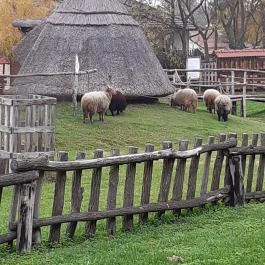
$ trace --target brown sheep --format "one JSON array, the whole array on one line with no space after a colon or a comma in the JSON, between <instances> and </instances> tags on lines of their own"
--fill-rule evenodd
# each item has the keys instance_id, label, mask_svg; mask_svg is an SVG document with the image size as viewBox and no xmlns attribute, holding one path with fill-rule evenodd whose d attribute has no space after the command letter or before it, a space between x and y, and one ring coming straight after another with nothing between
<instances>
[{"instance_id":1,"label":"brown sheep","mask_svg":"<svg viewBox=\"0 0 265 265\"><path fill-rule=\"evenodd\" d=\"M109 110L111 111L112 116L114 116L114 112L115 110L118 116L119 114L119 113L124 111L127 106L127 102L125 97L120 91L116 91L114 95L113 95L109 106Z\"/></svg>"}]
</instances>

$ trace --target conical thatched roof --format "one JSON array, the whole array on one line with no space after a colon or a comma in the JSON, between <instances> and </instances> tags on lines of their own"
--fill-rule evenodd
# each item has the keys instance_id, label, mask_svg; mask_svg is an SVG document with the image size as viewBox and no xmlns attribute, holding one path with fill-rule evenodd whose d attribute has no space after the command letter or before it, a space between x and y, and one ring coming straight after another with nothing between
<instances>
[{"instance_id":1,"label":"conical thatched roof","mask_svg":"<svg viewBox=\"0 0 265 265\"><path fill-rule=\"evenodd\" d=\"M91 90L102 90L107 82L109 75L112 77L111 81L127 95L134 96L154 96L170 94L174 91L159 62L136 21L129 15L125 7L117 0L65 0L43 23L27 34L20 44L15 47L14 52L22 66L20 73L43 73L74 71L75 54L79 54L80 70L98 69L97 73L90 75L89 88L87 84L87 76L80 77L79 95ZM73 77L57 77L50 78L44 77L21 79L16 79L15 93L31 93L55 95L62 95L71 94L73 85Z\"/></svg>"}]
</instances>

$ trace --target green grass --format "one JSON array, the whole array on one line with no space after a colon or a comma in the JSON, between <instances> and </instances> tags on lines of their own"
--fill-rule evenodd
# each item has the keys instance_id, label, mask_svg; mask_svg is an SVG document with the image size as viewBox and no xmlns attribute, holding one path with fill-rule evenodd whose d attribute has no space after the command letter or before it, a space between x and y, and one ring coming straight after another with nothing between
<instances>
[{"instance_id":1,"label":"green grass","mask_svg":"<svg viewBox=\"0 0 265 265\"><path fill-rule=\"evenodd\" d=\"M165 103L150 105L129 105L125 112L119 116L106 116L104 124L99 122L96 114L94 125L82 123L82 116L80 108L76 117L72 116L70 104L58 104L57 113L56 148L59 150L70 151L72 155L77 150L86 151L91 155L94 149L101 148L108 153L113 148L119 148L126 153L129 146L137 146L143 151L146 143L151 143L155 145L156 149L160 149L162 141L168 140L173 142L177 149L179 139L189 139L192 145L195 136L203 137L205 144L208 135L216 136L220 133L224 133L235 132L239 134L246 133L260 132L265 130L265 125L261 120L260 114L257 115L257 120L253 119L254 113L260 112L264 109L263 105L250 103L250 114L251 118L243 119L239 117L230 115L228 122L217 122L216 116L207 113L203 104L200 104L198 111L195 114L184 112L171 108Z\"/></svg>"},{"instance_id":2,"label":"green grass","mask_svg":"<svg viewBox=\"0 0 265 265\"><path fill-rule=\"evenodd\" d=\"M265 244L264 233L264 204L251 204L243 208L232 209L221 206L197 210L193 215L187 215L176 220L168 213L163 221L158 221L152 217L150 223L143 227L136 226L132 233L121 233L121 219L118 218L118 233L115 239L111 240L106 236L105 221L100 221L97 227L97 233L95 238L91 240L83 239L84 223L78 225L76 235L72 242L62 237L62 242L59 246L51 247L47 244L49 229L45 227L42 231L44 243L28 255L18 255L2 246L0 248L0 264L137 264L171 264L167 260L167 256L178 255L184 258L184 264L257 264L264 265L265 255L263 248ZM188 139L192 148L195 135L202 137L205 144L209 135L218 137L219 133L237 132L239 136L243 133L258 133L264 131L265 106L261 103L247 103L248 118L244 120L240 117L230 116L227 123L218 122L216 116L206 112L202 103L195 114L183 112L170 108L163 99L163 103L151 105L130 105L122 115L113 117L107 116L103 125L96 115L94 124L83 124L80 108L76 117L72 116L70 104L62 103L57 104L56 150L69 151L70 159L74 159L77 151L87 151L87 157L92 157L95 149L102 148L107 156L112 148L120 148L123 154L127 153L129 146L137 146L142 153L146 143L153 143L158 151L161 147L161 143L166 140L172 141L175 148L178 148L179 139ZM41 217L50 216L53 202L54 185L53 181L46 181L43 189L41 203ZM11 189L5 188L0 211L0 234L5 233L8 219L8 210L10 205ZM155 161L151 195L151 202L156 202L159 190L162 167L162 161ZM85 170L83 174L82 186L85 188L82 206L82 211L87 211L91 181L91 170ZM108 189L108 168L103 170L100 200L100 210L106 209L106 201ZM140 202L143 165L138 165L137 169L134 201L136 205ZM126 166L121 166L117 200L117 206L122 207ZM69 172L66 187L64 213L70 213L71 187L71 172ZM203 161L198 172L197 195L200 191ZM186 170L183 199L186 195L187 187L188 170ZM66 226L62 225L62 235ZM172 183L170 193L172 194Z\"/></svg>"},{"instance_id":3,"label":"green grass","mask_svg":"<svg viewBox=\"0 0 265 265\"><path fill-rule=\"evenodd\" d=\"M143 227L137 227L130 233L120 233L113 239L109 239L100 235L91 240L84 240L80 238L74 241L65 241L53 249L43 245L31 254L25 255L18 255L14 253L6 253L0 254L0 258L1 264L14 264L27 265L32 264L72 265L95 264L93 265L106 264L125 264L130 265L139 264L173 264L166 259L174 255L183 257L184 263L181 264L234 265L264 265L264 260L265 256L264 249L265 241L264 237L265 229L265 221L264 216L265 208L265 204L251 204L243 208L232 208L216 207L202 210L189 216L185 216L175 221L170 216L162 223L157 221Z\"/></svg>"}]
</instances>

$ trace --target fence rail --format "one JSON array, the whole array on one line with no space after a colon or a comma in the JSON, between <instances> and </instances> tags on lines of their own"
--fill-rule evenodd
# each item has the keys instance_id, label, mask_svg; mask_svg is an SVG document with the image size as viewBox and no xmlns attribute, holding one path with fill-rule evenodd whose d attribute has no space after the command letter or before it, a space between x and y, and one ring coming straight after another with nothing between
<instances>
[{"instance_id":1,"label":"fence rail","mask_svg":"<svg viewBox=\"0 0 265 265\"><path fill-rule=\"evenodd\" d=\"M258 135L254 134L250 145L247 133L242 136L242 145L237 146L237 134L220 134L218 142L215 144L215 137L209 136L207 144L202 145L202 138L196 138L192 149L188 149L188 141L180 140L178 150L174 149L171 142L164 142L161 151L154 151L154 145L148 144L144 153L138 153L138 148L130 146L128 155L120 155L119 149L113 149L109 157L103 157L103 150L95 150L93 159L85 159L84 152L78 153L75 161L68 161L68 154L64 152L59 152L59 161L50 161L44 156L33 159L14 159L10 165L16 173L0 176L0 191L7 186L14 186L15 194L7 233L0 236L0 243L10 243L16 238L17 251L30 251L32 244L41 242L41 227L50 226L49 241L53 243L59 243L61 235L61 224L67 223L66 234L69 238L74 236L78 222L86 222L85 229L85 236L90 237L95 235L98 221L106 218L107 225L106 229L109 236L114 236L116 232L116 217L122 216L122 226L124 230L130 231L134 224L134 216L139 214L139 223L147 223L150 212L156 212L159 219L166 211L171 211L178 216L182 209L190 209L222 200L232 206L244 204L246 200L265 198L265 191L263 190L265 149L265 134L261 133L261 144L258 146ZM51 217L39 217L42 185L44 180L44 171L56 171L56 177ZM85 178L83 171L88 169L92 170L91 185L89 192L88 211L81 210L84 190L81 180ZM108 191L106 201L106 209L102 210L99 206L102 182L106 176L103 172L103 167L109 167L108 182ZM71 210L67 214L63 211L65 200L66 184L69 177L68 171L73 172L72 183ZM117 197L122 164L126 167L123 190L124 189L122 206L118 208ZM143 163L141 174L142 182L140 203L135 205L136 180L139 176L137 169L139 163ZM161 174L160 185L153 186L153 174ZM259 156L255 191L253 191L254 183L254 168ZM156 188L157 202L151 202L151 188ZM158 173L156 168L154 163L161 163ZM185 196L185 183L187 183Z\"/></svg>"},{"instance_id":2,"label":"fence rail","mask_svg":"<svg viewBox=\"0 0 265 265\"><path fill-rule=\"evenodd\" d=\"M192 87L197 88L199 93L203 92L203 90L211 87L222 88L226 93L234 95L236 93L243 93L243 89L245 88L246 92L250 92L253 94L264 91L265 85L265 71L261 70L242 69L230 68L216 68L213 63L202 65L202 69L191 70L187 69L164 69L170 79L174 85L181 86L188 86ZM200 78L195 80L187 80L186 75L189 72L200 72Z\"/></svg>"}]
</instances>

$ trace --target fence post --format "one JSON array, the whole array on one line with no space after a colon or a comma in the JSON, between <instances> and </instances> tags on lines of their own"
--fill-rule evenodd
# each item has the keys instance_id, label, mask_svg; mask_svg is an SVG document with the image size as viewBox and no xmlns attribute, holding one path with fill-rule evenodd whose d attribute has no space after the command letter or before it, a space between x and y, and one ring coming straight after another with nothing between
<instances>
[{"instance_id":1,"label":"fence post","mask_svg":"<svg viewBox=\"0 0 265 265\"><path fill-rule=\"evenodd\" d=\"M82 170L75 170L73 173L72 185L71 204L71 212L73 213L80 212L84 189L85 188L81 187ZM66 235L71 238L73 238L77 226L77 222L72 222L68 224L66 231ZM85 155L87 155L83 152L79 152L76 157L76 161L77 160L85 159Z\"/></svg>"},{"instance_id":2,"label":"fence post","mask_svg":"<svg viewBox=\"0 0 265 265\"><path fill-rule=\"evenodd\" d=\"M246 193L251 192L252 189L253 175L255 163L255 158L256 158L255 154L252 154L249 158L249 163L247 177L247 182ZM254 147L258 146L257 145L259 135L257 134L253 134L252 139L252 144L250 144Z\"/></svg>"},{"instance_id":3,"label":"fence post","mask_svg":"<svg viewBox=\"0 0 265 265\"><path fill-rule=\"evenodd\" d=\"M44 171L40 171L39 174L39 178L36 183L37 186L36 187L35 197L34 210L33 217L34 219L38 219L39 217L39 210L40 206L41 194L42 187L44 175ZM36 244L40 244L41 242L41 228L39 227L34 229L33 228L33 232L32 241L33 245Z\"/></svg>"},{"instance_id":4,"label":"fence post","mask_svg":"<svg viewBox=\"0 0 265 265\"><path fill-rule=\"evenodd\" d=\"M130 163L127 165L126 174L125 184L124 191L124 196L123 207L132 207L134 202L134 195L135 183L136 167L136 163ZM131 215L126 215L123 217L122 224L124 230L127 231L131 230L133 226L133 215L129 214ZM129 148L129 154L135 154L138 152L138 148L132 146L130 147Z\"/></svg>"},{"instance_id":5,"label":"fence post","mask_svg":"<svg viewBox=\"0 0 265 265\"><path fill-rule=\"evenodd\" d=\"M206 195L207 191L208 182L209 174L210 164L211 160L211 156L212 152L211 151L206 153L205 158L202 177L201 191L200 193L201 197L204 197ZM214 140L215 140L214 136L209 136L208 139L208 145L214 144Z\"/></svg>"},{"instance_id":6,"label":"fence post","mask_svg":"<svg viewBox=\"0 0 265 265\"><path fill-rule=\"evenodd\" d=\"M235 72L233 71L231 71L231 91L232 93L230 94L234 95L235 93Z\"/></svg>"},{"instance_id":7,"label":"fence post","mask_svg":"<svg viewBox=\"0 0 265 265\"><path fill-rule=\"evenodd\" d=\"M23 184L19 186L19 212L17 230L17 251L20 252L29 252L31 251L32 241L33 221L33 217L34 203L35 197L36 181L33 182L28 184Z\"/></svg>"},{"instance_id":8,"label":"fence post","mask_svg":"<svg viewBox=\"0 0 265 265\"><path fill-rule=\"evenodd\" d=\"M183 158L184 159L178 159L177 162L173 190L172 200L178 201L182 200L183 194L184 179L185 177L186 163L187 159ZM186 140L181 140L179 143L179 151L186 151L188 148L188 141ZM181 213L181 210L173 210L173 214L178 215L182 214Z\"/></svg>"},{"instance_id":9,"label":"fence post","mask_svg":"<svg viewBox=\"0 0 265 265\"><path fill-rule=\"evenodd\" d=\"M230 171L229 178L229 183L231 188L230 193L230 198L229 202L230 206L237 206L235 205L243 206L245 202L245 193L243 176L242 165L241 156L237 155L235 156L230 156L229 159L229 167Z\"/></svg>"},{"instance_id":10,"label":"fence post","mask_svg":"<svg viewBox=\"0 0 265 265\"><path fill-rule=\"evenodd\" d=\"M57 171L56 176L55 189L54 194L53 207L52 212L52 216L55 216L62 215L63 211L64 201L65 192L66 176L66 171ZM61 224L53 224L55 225L51 225L50 229L49 238L49 242L54 243L59 243L60 239ZM59 152L59 161L67 161L68 159L68 153L66 152Z\"/></svg>"},{"instance_id":11,"label":"fence post","mask_svg":"<svg viewBox=\"0 0 265 265\"><path fill-rule=\"evenodd\" d=\"M243 105L242 103L243 107L243 111L242 109L243 114L243 118L246 118L246 94L247 78L247 73L245 70L244 74L244 78L243 93L243 97L242 101L243 99Z\"/></svg>"},{"instance_id":12,"label":"fence post","mask_svg":"<svg viewBox=\"0 0 265 265\"><path fill-rule=\"evenodd\" d=\"M165 158L163 162L163 167L160 185L160 189L158 197L158 202L167 202L169 194L171 181L173 168L175 160L174 158ZM164 141L162 145L163 150L170 149L172 149L173 145L172 142L168 141ZM158 217L160 217L166 212L164 211L159 211L158 213Z\"/></svg>"},{"instance_id":13,"label":"fence post","mask_svg":"<svg viewBox=\"0 0 265 265\"><path fill-rule=\"evenodd\" d=\"M102 169L102 167L98 168L94 168L92 172L92 176L90 193L90 197L89 202L88 211L93 211L95 212L99 210L100 189L101 185ZM88 237L92 237L95 235L96 231L96 221L88 221L86 224L85 231L85 235ZM102 149L98 149L94 151L94 159L101 158L103 157L103 151Z\"/></svg>"},{"instance_id":14,"label":"fence post","mask_svg":"<svg viewBox=\"0 0 265 265\"><path fill-rule=\"evenodd\" d=\"M109 187L108 191L107 208L109 210L115 209L116 207L117 193L118 189L119 177L120 173L119 172L119 165L115 165L117 166L112 166L110 167L109 176ZM109 236L114 236L116 232L116 217L107 219L107 232ZM112 149L111 154L111 156L119 156L120 154L120 150L118 149Z\"/></svg>"},{"instance_id":15,"label":"fence post","mask_svg":"<svg viewBox=\"0 0 265 265\"><path fill-rule=\"evenodd\" d=\"M146 161L144 165L144 169L142 186L141 205L144 205L149 203L150 201L150 196L152 179L153 167L153 161ZM148 213L144 213L139 215L139 219L140 223L144 224L147 222L148 218ZM155 151L154 150L154 145L150 144L147 144L146 147L145 151L146 153Z\"/></svg>"}]
</instances>

